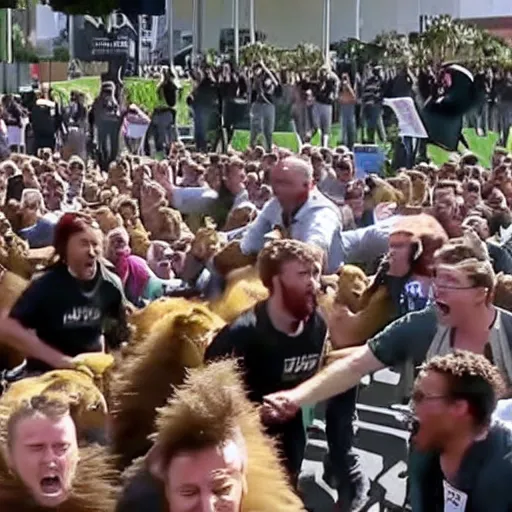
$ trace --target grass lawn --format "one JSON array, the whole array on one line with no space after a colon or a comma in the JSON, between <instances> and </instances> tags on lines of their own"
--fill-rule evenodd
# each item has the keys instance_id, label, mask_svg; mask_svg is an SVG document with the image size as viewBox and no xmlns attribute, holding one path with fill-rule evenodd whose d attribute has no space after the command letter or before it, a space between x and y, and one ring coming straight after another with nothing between
<instances>
[{"instance_id":1,"label":"grass lawn","mask_svg":"<svg viewBox=\"0 0 512 512\"><path fill-rule=\"evenodd\" d=\"M156 90L157 80L134 78L125 78L125 85L130 101L140 105L144 105L151 111L157 101ZM62 100L67 103L71 90L77 90L85 94L88 102L92 102L98 93L100 86L100 77L85 77L78 79L53 83L52 86ZM465 129L464 134L472 152L476 154L485 167L490 167L492 153L499 136L494 132L485 137L479 137L473 129ZM184 81L184 89L177 107L178 125L187 125L191 124L189 108L185 101L190 89L190 83ZM288 148L296 152L298 147L295 134L290 132L275 132L274 137L274 142L277 146ZM450 153L436 146L429 145L428 150L429 156L437 165L441 165L449 159ZM233 142L233 147L238 150L244 150L249 144L249 132L245 130L236 130ZM334 125L330 140L330 146L335 147L340 139L340 130L338 125ZM312 144L318 145L320 141L318 135L313 139ZM508 147L512 152L512 137L509 136Z\"/></svg>"}]
</instances>

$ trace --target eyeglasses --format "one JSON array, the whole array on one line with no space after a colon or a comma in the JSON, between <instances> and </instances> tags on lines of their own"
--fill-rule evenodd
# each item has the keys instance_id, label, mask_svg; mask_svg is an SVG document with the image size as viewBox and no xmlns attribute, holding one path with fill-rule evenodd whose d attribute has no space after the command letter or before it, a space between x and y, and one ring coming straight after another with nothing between
<instances>
[{"instance_id":1,"label":"eyeglasses","mask_svg":"<svg viewBox=\"0 0 512 512\"><path fill-rule=\"evenodd\" d=\"M449 395L428 395L420 390L414 390L411 396L412 402L416 404L420 404L427 401L438 400L447 400L453 398Z\"/></svg>"},{"instance_id":2,"label":"eyeglasses","mask_svg":"<svg viewBox=\"0 0 512 512\"><path fill-rule=\"evenodd\" d=\"M439 289L448 290L468 290L476 288L477 287L473 285L469 286L461 286L453 284L443 283L439 283L434 280L432 283L432 288L435 290L441 290Z\"/></svg>"}]
</instances>

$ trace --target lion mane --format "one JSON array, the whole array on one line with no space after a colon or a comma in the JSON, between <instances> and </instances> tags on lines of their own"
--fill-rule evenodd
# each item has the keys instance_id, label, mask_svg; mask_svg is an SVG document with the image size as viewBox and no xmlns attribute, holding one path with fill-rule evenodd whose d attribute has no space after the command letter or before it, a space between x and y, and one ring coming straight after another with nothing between
<instances>
[{"instance_id":1,"label":"lion mane","mask_svg":"<svg viewBox=\"0 0 512 512\"><path fill-rule=\"evenodd\" d=\"M215 334L225 325L223 321L204 306L188 302L188 309L179 306L175 311L169 312L152 325L150 334L138 340L138 342L130 347L130 352L125 358L118 373L114 375L111 384L112 409L111 426L112 452L119 456L121 466L125 467L138 457L144 455L151 445L147 438L154 430L154 423L157 408L163 406L172 391L172 386L182 384L187 369L202 365L205 350Z\"/></svg>"},{"instance_id":2,"label":"lion mane","mask_svg":"<svg viewBox=\"0 0 512 512\"><path fill-rule=\"evenodd\" d=\"M207 366L190 370L183 385L176 389L172 398L158 412L156 423L155 452L168 458L185 447L201 449L206 446L221 444L242 434L248 458L247 473L247 492L242 501L242 512L292 512L305 511L300 499L296 496L280 463L276 444L264 432L260 419L259 408L246 398L243 382L234 360L224 360L212 363ZM124 475L128 477L143 468L143 461L140 460ZM151 463L151 456L145 462Z\"/></svg>"}]
</instances>

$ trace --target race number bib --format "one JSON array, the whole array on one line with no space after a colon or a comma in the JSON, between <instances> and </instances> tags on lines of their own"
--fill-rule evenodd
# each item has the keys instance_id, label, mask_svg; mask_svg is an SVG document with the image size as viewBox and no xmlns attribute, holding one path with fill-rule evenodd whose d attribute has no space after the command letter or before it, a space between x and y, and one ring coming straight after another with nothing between
<instances>
[{"instance_id":1,"label":"race number bib","mask_svg":"<svg viewBox=\"0 0 512 512\"><path fill-rule=\"evenodd\" d=\"M467 494L457 489L452 486L445 480L443 481L444 491L444 512L463 512L466 510L466 506L468 498Z\"/></svg>"}]
</instances>

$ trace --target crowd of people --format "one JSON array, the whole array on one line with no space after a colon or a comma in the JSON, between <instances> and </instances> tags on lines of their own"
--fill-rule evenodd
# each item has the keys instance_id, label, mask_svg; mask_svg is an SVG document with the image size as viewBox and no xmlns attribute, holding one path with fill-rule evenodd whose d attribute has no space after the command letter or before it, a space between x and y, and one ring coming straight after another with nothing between
<instances>
[{"instance_id":1,"label":"crowd of people","mask_svg":"<svg viewBox=\"0 0 512 512\"><path fill-rule=\"evenodd\" d=\"M122 83L106 80L89 110L81 94L73 92L69 108L62 109L44 84L30 111L34 145L25 151L8 143L6 124L18 123L23 112L12 97L4 96L0 143L0 309L0 385L0 507L8 512L40 510L106 511L233 512L314 510L299 484L308 432L302 409L324 403L329 455L324 462L324 479L337 493L336 511L360 511L370 486L353 448L357 390L363 377L387 366L401 373L398 403L407 404L411 432L408 468L408 504L413 511L509 512L512 443L510 391L512 374L512 153L496 146L489 170L471 153L456 155L439 167L428 161L400 170L391 179L373 175L357 179L350 135L336 148L312 146L304 112L313 112L313 124L328 136L334 102L341 101L342 126L351 126L357 102L361 100L369 134L380 125L381 73L376 67L360 89L347 75L339 78L323 67L313 87L303 87L305 76L296 84L298 109L292 113L301 142L299 154L272 145L275 102L283 80L260 62L245 79L226 64L220 72L196 69L190 101L195 123L196 149L187 147L176 133L176 103L181 86L173 70L164 70L160 83L161 103L151 114L123 100ZM205 132L213 104L212 83L223 87L223 152L208 152ZM231 149L237 98L244 94L251 98L251 144L244 152ZM148 153L129 126L145 123L163 160ZM88 142L90 125L96 128L98 152ZM404 84L416 82L405 70ZM63 125L67 139L57 144ZM261 131L267 147L256 144ZM126 148L118 144L121 129Z\"/></svg>"},{"instance_id":2,"label":"crowd of people","mask_svg":"<svg viewBox=\"0 0 512 512\"><path fill-rule=\"evenodd\" d=\"M406 66L391 69L369 64L360 69L350 64L340 64L335 68L326 65L315 71L282 71L271 69L262 61L250 67L238 67L227 61L214 65L207 64L203 58L187 71L163 66L145 69L144 75L158 80L156 105L150 113L142 106L133 104L123 91L123 83L119 76L104 77L102 90L94 102L88 105L84 94L74 90L67 106L62 106L49 88L42 88L39 101L34 94L24 94L24 98L8 95L3 97L1 117L6 125L25 129L28 121L31 129L27 144L34 153L42 147L68 146L68 150L84 158L92 152L103 167L117 158L121 151L120 140L131 150L149 156L168 151L171 142L178 140L177 107L183 93L180 77L187 76L194 85L185 100L190 108L194 142L197 150L203 152L221 150L224 154L231 146L236 128L245 123L245 117L249 118L250 144L253 149L261 136L266 151L270 153L276 122L276 106L281 103L290 106L289 119L300 149L319 132L322 147L328 147L334 120L340 124L340 143L351 149L356 142L375 144L389 139L388 130L395 122L393 116L384 107L385 98L412 97L419 110L443 97L447 89L442 70L432 68L416 69ZM471 96L471 107L465 114L465 124L484 136L491 130L499 134L500 144L506 147L510 126L510 105L512 101L512 71L475 68ZM424 151L419 155L425 159Z\"/></svg>"}]
</instances>

